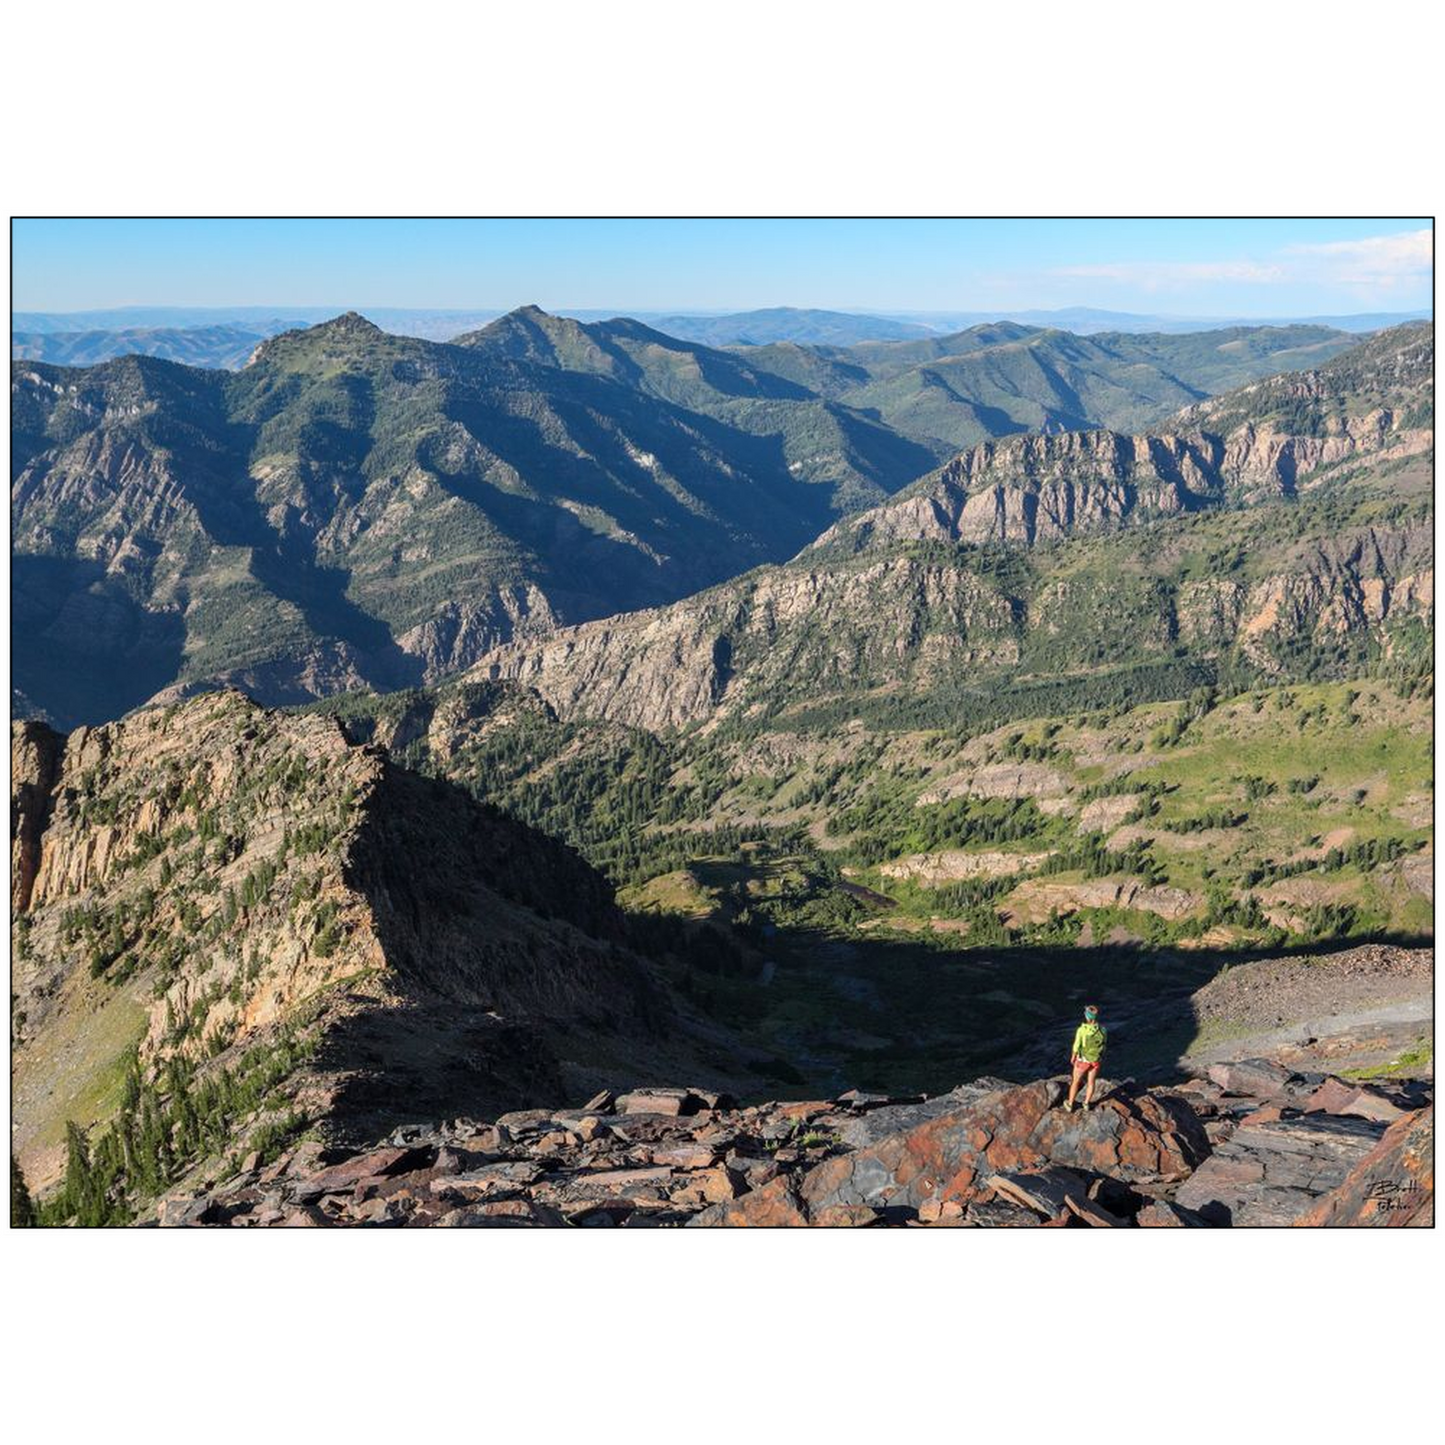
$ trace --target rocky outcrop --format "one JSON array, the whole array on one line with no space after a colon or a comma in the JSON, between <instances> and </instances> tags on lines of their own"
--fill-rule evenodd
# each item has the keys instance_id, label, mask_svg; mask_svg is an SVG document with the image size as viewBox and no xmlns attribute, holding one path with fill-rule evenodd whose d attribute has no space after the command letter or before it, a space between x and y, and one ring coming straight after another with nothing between
<instances>
[{"instance_id":1,"label":"rocky outcrop","mask_svg":"<svg viewBox=\"0 0 1445 1445\"><path fill-rule=\"evenodd\" d=\"M1060 1112L1060 1084L1040 1082L998 1091L962 1108L818 1167L803 1180L799 1191L812 1210L845 1204L916 1210L928 1201L970 1203L991 1193L990 1177L1004 1171L1037 1169L1054 1164L1132 1181L1157 1181L1184 1177L1209 1149L1202 1130L1188 1108L1165 1094L1113 1092L1089 1112Z\"/></svg>"},{"instance_id":2,"label":"rocky outcrop","mask_svg":"<svg viewBox=\"0 0 1445 1445\"><path fill-rule=\"evenodd\" d=\"M809 551L863 552L908 543L1047 545L1078 535L1107 532L1236 500L1255 502L1296 495L1336 467L1363 460L1393 461L1432 449L1433 328L1399 327L1315 370L1283 374L1186 408L1155 434L1127 437L1108 430L1007 437L972 447L891 501L835 524Z\"/></svg>"},{"instance_id":3,"label":"rocky outcrop","mask_svg":"<svg viewBox=\"0 0 1445 1445\"><path fill-rule=\"evenodd\" d=\"M1018 660L1017 605L986 580L962 569L935 567L901 556L840 572L824 567L769 568L675 606L566 629L532 643L515 643L493 650L469 675L478 680L518 682L534 688L558 713L611 719L659 731L704 720L721 709L736 711L781 689L804 693L852 686L862 674L903 670L921 677L958 665L999 666ZM923 638L932 626L945 629L947 648L934 651Z\"/></svg>"},{"instance_id":4,"label":"rocky outcrop","mask_svg":"<svg viewBox=\"0 0 1445 1445\"><path fill-rule=\"evenodd\" d=\"M1301 1217L1319 1197L1342 1184L1350 1171L1374 1149L1386 1127L1369 1120L1323 1116L1277 1117L1279 1109L1254 1109L1228 1139L1218 1144L1213 1154L1179 1190L1175 1202L1200 1214L1207 1222L1246 1226L1291 1224Z\"/></svg>"},{"instance_id":5,"label":"rocky outcrop","mask_svg":"<svg viewBox=\"0 0 1445 1445\"><path fill-rule=\"evenodd\" d=\"M64 749L64 737L43 723L26 721L12 727L12 911L23 914L29 906L41 856L41 841L48 822Z\"/></svg>"},{"instance_id":6,"label":"rocky outcrop","mask_svg":"<svg viewBox=\"0 0 1445 1445\"><path fill-rule=\"evenodd\" d=\"M1085 533L1109 530L1202 507L1215 499L1216 481L1194 449L1177 438L1127 437L1104 431L1009 437L970 448L897 500L841 522L820 537L811 550L843 549L857 551L908 542L1005 543L1030 547Z\"/></svg>"},{"instance_id":7,"label":"rocky outcrop","mask_svg":"<svg viewBox=\"0 0 1445 1445\"><path fill-rule=\"evenodd\" d=\"M615 1058L655 1050L658 1031L677 1022L647 963L630 950L609 884L569 849L479 804L456 786L408 774L377 748L351 745L333 718L274 714L225 692L62 737L32 723L13 729L16 917L13 1021L15 1146L33 1181L46 1182L68 1117L81 1117L101 1078L119 1076L133 1047L142 1078L160 1082L177 1059L203 1081L244 1072L273 1051L298 1058L264 1108L254 1099L225 1129L238 1142L289 1110L329 1137L368 1138L400 1117L426 1117L491 1100L498 1105L540 1102L566 1086L556 1041L564 1038L569 1067L584 1067L594 1038Z\"/></svg>"},{"instance_id":8,"label":"rocky outcrop","mask_svg":"<svg viewBox=\"0 0 1445 1445\"><path fill-rule=\"evenodd\" d=\"M1349 1179L1357 1182L1337 1205L1343 1215L1357 1209L1364 1189L1357 1174L1367 1160L1375 1160L1381 1176L1402 1179L1400 1154L1377 1149L1388 1132L1415 1118L1428 1097L1428 1087L1416 1082L1369 1087L1331 1076L1299 1072L1272 1059L1254 1058L1210 1064L1206 1080L1195 1081L1181 1090L1205 1120L1213 1152L1179 1188L1173 1202L1213 1225L1274 1226L1309 1221Z\"/></svg>"}]
</instances>

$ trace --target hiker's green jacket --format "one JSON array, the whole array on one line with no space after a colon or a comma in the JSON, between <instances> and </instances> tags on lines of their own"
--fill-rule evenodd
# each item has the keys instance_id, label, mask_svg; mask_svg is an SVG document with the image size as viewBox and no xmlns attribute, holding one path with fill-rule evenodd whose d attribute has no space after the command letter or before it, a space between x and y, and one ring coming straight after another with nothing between
<instances>
[{"instance_id":1,"label":"hiker's green jacket","mask_svg":"<svg viewBox=\"0 0 1445 1445\"><path fill-rule=\"evenodd\" d=\"M1079 1026L1074 1037L1072 1048L1071 1057L1097 1063L1102 1058L1107 1042L1106 1030L1099 1024L1086 1021Z\"/></svg>"}]
</instances>

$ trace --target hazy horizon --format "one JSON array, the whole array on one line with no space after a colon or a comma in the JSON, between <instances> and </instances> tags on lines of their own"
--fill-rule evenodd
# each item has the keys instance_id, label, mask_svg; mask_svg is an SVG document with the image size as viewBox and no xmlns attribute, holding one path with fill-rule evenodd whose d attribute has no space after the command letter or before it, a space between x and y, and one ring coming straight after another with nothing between
<instances>
[{"instance_id":1,"label":"hazy horizon","mask_svg":"<svg viewBox=\"0 0 1445 1445\"><path fill-rule=\"evenodd\" d=\"M17 313L68 314L159 307L278 310L319 308L506 312L497 296L519 296L550 311L625 314L723 314L784 306L868 314L1092 309L1184 320L1415 312L1432 304L1433 226L1427 219L1081 220L118 220L14 219L13 305Z\"/></svg>"}]
</instances>

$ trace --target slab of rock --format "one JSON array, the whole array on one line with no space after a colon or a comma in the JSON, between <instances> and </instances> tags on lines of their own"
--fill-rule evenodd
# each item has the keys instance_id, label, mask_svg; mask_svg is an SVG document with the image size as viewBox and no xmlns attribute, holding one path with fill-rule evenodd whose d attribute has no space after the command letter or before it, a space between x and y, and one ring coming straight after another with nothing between
<instances>
[{"instance_id":1,"label":"slab of rock","mask_svg":"<svg viewBox=\"0 0 1445 1445\"><path fill-rule=\"evenodd\" d=\"M162 1199L158 1209L158 1222L163 1227L182 1227L219 1222L219 1213L214 1202L208 1195L197 1198L174 1197Z\"/></svg>"},{"instance_id":2,"label":"slab of rock","mask_svg":"<svg viewBox=\"0 0 1445 1445\"><path fill-rule=\"evenodd\" d=\"M1407 1112L1382 1092L1337 1078L1331 1077L1300 1102L1300 1106L1306 1113L1317 1112L1360 1117L1390 1123L1402 1118Z\"/></svg>"},{"instance_id":3,"label":"slab of rock","mask_svg":"<svg viewBox=\"0 0 1445 1445\"><path fill-rule=\"evenodd\" d=\"M1349 1171L1344 1180L1295 1221L1299 1226L1433 1227L1433 1106L1403 1117L1391 1125L1375 1147Z\"/></svg>"},{"instance_id":4,"label":"slab of rock","mask_svg":"<svg viewBox=\"0 0 1445 1445\"><path fill-rule=\"evenodd\" d=\"M990 1081L981 1081L977 1083L958 1086L949 1093L915 1101L877 1105L866 1110L860 1118L848 1120L839 1127L838 1134L843 1143L853 1148L865 1148L882 1139L957 1110L985 1097L997 1087L1009 1087Z\"/></svg>"},{"instance_id":5,"label":"slab of rock","mask_svg":"<svg viewBox=\"0 0 1445 1445\"><path fill-rule=\"evenodd\" d=\"M962 1215L962 1224L973 1227L998 1228L1037 1227L1043 1222L1035 1210L995 1198L984 1200L975 1200L967 1204ZM937 1224L947 1224L950 1220L948 1214L941 1214L937 1220Z\"/></svg>"},{"instance_id":6,"label":"slab of rock","mask_svg":"<svg viewBox=\"0 0 1445 1445\"><path fill-rule=\"evenodd\" d=\"M897 1106L918 1104L924 1101L924 1095L898 1096L870 1093L856 1089L851 1089L839 1095L833 1102L852 1111L863 1112L886 1106Z\"/></svg>"},{"instance_id":7,"label":"slab of rock","mask_svg":"<svg viewBox=\"0 0 1445 1445\"><path fill-rule=\"evenodd\" d=\"M493 1163L460 1173L437 1176L430 1181L429 1188L434 1193L455 1193L465 1195L477 1195L501 1188L521 1189L534 1183L541 1177L543 1171L539 1165L528 1160L519 1160Z\"/></svg>"},{"instance_id":8,"label":"slab of rock","mask_svg":"<svg viewBox=\"0 0 1445 1445\"><path fill-rule=\"evenodd\" d=\"M721 1164L709 1169L698 1171L688 1176L683 1187L672 1195L673 1202L706 1205L724 1203L739 1197L747 1192L747 1186L742 1177Z\"/></svg>"},{"instance_id":9,"label":"slab of rock","mask_svg":"<svg viewBox=\"0 0 1445 1445\"><path fill-rule=\"evenodd\" d=\"M1290 1225L1306 1213L1321 1196L1340 1186L1350 1172L1378 1143L1385 1127L1374 1121L1320 1114L1314 1114L1240 1126L1176 1191L1176 1204L1199 1213L1208 1223L1233 1226Z\"/></svg>"},{"instance_id":10,"label":"slab of rock","mask_svg":"<svg viewBox=\"0 0 1445 1445\"><path fill-rule=\"evenodd\" d=\"M655 1164L683 1170L697 1170L709 1168L716 1160L716 1150L708 1145L693 1143L682 1143L652 1150L651 1158Z\"/></svg>"},{"instance_id":11,"label":"slab of rock","mask_svg":"<svg viewBox=\"0 0 1445 1445\"><path fill-rule=\"evenodd\" d=\"M1084 1197L1087 1185L1080 1176L1060 1170L1045 1170L1033 1173L995 1174L987 1179L988 1186L996 1196L1033 1210L1046 1218L1055 1218L1063 1211L1070 1196Z\"/></svg>"},{"instance_id":12,"label":"slab of rock","mask_svg":"<svg viewBox=\"0 0 1445 1445\"><path fill-rule=\"evenodd\" d=\"M387 1177L428 1166L434 1158L434 1151L428 1147L394 1146L355 1156L291 1185L292 1197L300 1203L314 1201L323 1195L352 1189L362 1179Z\"/></svg>"},{"instance_id":13,"label":"slab of rock","mask_svg":"<svg viewBox=\"0 0 1445 1445\"><path fill-rule=\"evenodd\" d=\"M551 1129L554 1117L553 1111L544 1109L516 1110L502 1115L495 1121L498 1128L504 1130L513 1138L520 1137L527 1134L544 1132Z\"/></svg>"},{"instance_id":14,"label":"slab of rock","mask_svg":"<svg viewBox=\"0 0 1445 1445\"><path fill-rule=\"evenodd\" d=\"M803 1227L809 1225L809 1217L790 1176L780 1176L762 1187L731 1202L719 1203L693 1216L688 1222L688 1226L711 1227Z\"/></svg>"},{"instance_id":15,"label":"slab of rock","mask_svg":"<svg viewBox=\"0 0 1445 1445\"><path fill-rule=\"evenodd\" d=\"M576 1183L585 1185L589 1188L620 1189L632 1186L658 1183L672 1178L675 1172L667 1166L648 1166L639 1168L589 1171L576 1176Z\"/></svg>"},{"instance_id":16,"label":"slab of rock","mask_svg":"<svg viewBox=\"0 0 1445 1445\"><path fill-rule=\"evenodd\" d=\"M616 1111L625 1115L645 1115L680 1116L686 1113L696 1113L700 1103L687 1089L653 1089L635 1091L619 1096L615 1102Z\"/></svg>"}]
</instances>

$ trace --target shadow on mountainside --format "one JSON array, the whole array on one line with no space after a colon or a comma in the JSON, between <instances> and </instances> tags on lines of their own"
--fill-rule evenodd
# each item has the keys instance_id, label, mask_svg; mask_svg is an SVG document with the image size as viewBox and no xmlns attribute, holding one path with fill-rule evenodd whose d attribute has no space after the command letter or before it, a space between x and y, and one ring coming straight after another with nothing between
<instances>
[{"instance_id":1,"label":"shadow on mountainside","mask_svg":"<svg viewBox=\"0 0 1445 1445\"><path fill-rule=\"evenodd\" d=\"M274 596L296 608L317 640L347 643L359 655L368 683L381 689L414 685L421 680L423 663L397 645L387 624L366 612L346 595L352 577L349 569L323 566L317 559L314 539L301 528L289 533L276 529L256 493L257 482L248 474L236 476L216 470L216 452L188 435L164 439L177 463L177 473L186 478L186 494L207 534L219 545L249 550L251 575ZM259 429L252 425L216 420L224 438L223 457L251 457ZM246 665L257 665L269 659L248 659Z\"/></svg>"},{"instance_id":2,"label":"shadow on mountainside","mask_svg":"<svg viewBox=\"0 0 1445 1445\"><path fill-rule=\"evenodd\" d=\"M1110 1033L1109 1076L1161 1083L1180 1078L1181 1060L1200 1040L1202 1026L1194 995L1223 972L1257 959L1329 955L1373 943L1420 947L1430 940L1383 935L1257 951L1154 949L1141 946L954 948L933 941L844 935L823 929L744 930L748 948L730 962L714 958L709 968L682 970L682 990L750 1044L784 1063L776 1078L784 1096L812 1097L853 1087L879 1092L937 1094L980 1076L996 1075L1020 1082L1067 1072L1069 1047L1085 1001L1097 1004ZM644 932L656 921L641 919Z\"/></svg>"},{"instance_id":3,"label":"shadow on mountainside","mask_svg":"<svg viewBox=\"0 0 1445 1445\"><path fill-rule=\"evenodd\" d=\"M148 612L127 592L124 581L108 576L102 563L93 560L13 554L11 579L12 688L29 701L42 699L52 721L63 730L106 721L138 706L174 680L184 658L185 631L180 612Z\"/></svg>"},{"instance_id":4,"label":"shadow on mountainside","mask_svg":"<svg viewBox=\"0 0 1445 1445\"><path fill-rule=\"evenodd\" d=\"M626 925L606 881L570 847L478 801L458 784L418 775L388 763L344 864L347 881L366 898L387 965L381 994L362 979L333 998L315 1066L331 1087L327 1132L355 1141L375 1139L402 1125L448 1117L489 1117L512 1109L558 1103L568 1070L620 1059L628 1082L653 1075L660 1057L687 1069L687 1031L655 974L628 944Z\"/></svg>"}]
</instances>

